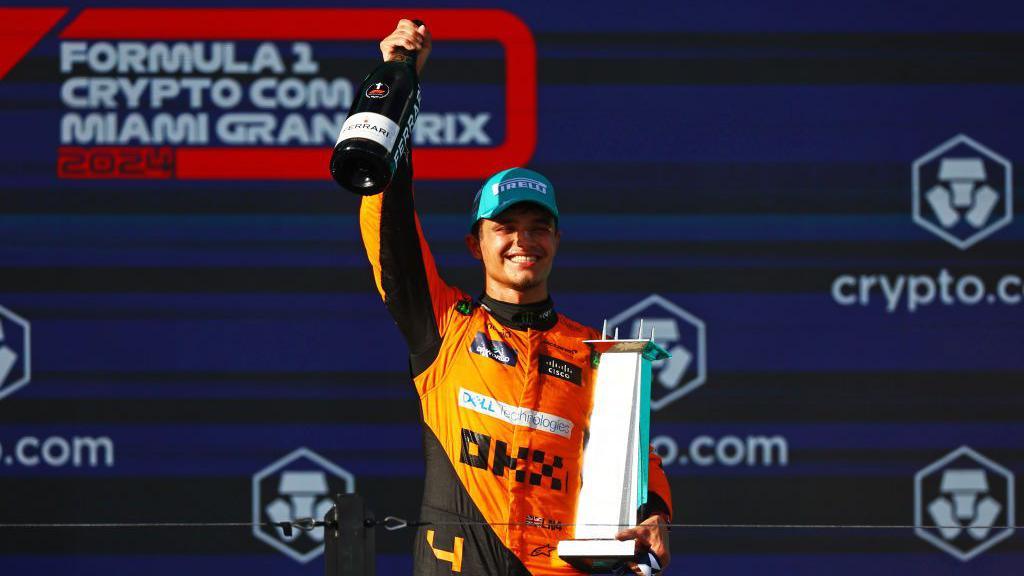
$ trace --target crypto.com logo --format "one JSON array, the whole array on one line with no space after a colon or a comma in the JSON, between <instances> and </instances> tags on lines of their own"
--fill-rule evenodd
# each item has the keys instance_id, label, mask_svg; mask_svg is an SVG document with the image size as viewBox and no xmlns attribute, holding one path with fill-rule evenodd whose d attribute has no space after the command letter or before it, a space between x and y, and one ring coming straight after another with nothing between
<instances>
[{"instance_id":1,"label":"crypto.com logo","mask_svg":"<svg viewBox=\"0 0 1024 576\"><path fill-rule=\"evenodd\" d=\"M917 535L962 561L966 562L1012 534L1015 514L1014 495L1014 476L1009 470L982 456L967 446L963 446L918 472L915 477L915 531Z\"/></svg>"},{"instance_id":2,"label":"crypto.com logo","mask_svg":"<svg viewBox=\"0 0 1024 576\"><path fill-rule=\"evenodd\" d=\"M653 377L651 393L651 408L658 410L702 385L706 379L706 346L705 325L702 320L675 304L656 294L655 293L608 320L608 331L613 334L616 327L620 329L620 338L632 338L637 336L641 319L643 320L644 334L650 336L648 330L653 330L656 341L669 351L671 358L653 362Z\"/></svg>"},{"instance_id":3,"label":"crypto.com logo","mask_svg":"<svg viewBox=\"0 0 1024 576\"><path fill-rule=\"evenodd\" d=\"M393 30L397 20L411 16L408 9L299 8L84 8L58 34L63 40L106 41L181 41L186 42L219 41L378 41ZM435 41L453 45L462 42L497 42L503 50L505 125L505 140L496 146L456 146L419 148L413 152L419 179L483 178L504 167L527 164L535 148L537 127L536 48L531 30L515 14L499 9L415 9L415 16L428 23ZM171 166L174 179L231 179L235 180L300 179L327 180L330 147L256 145L252 146L198 146L120 147L96 146L89 150L71 149L76 155L98 150L97 161L116 162L119 157L105 152L128 153L132 163L151 161ZM0 41L0 79L40 41L67 14L68 8L0 8L0 30L15 30ZM156 171L162 177L168 176L161 170Z\"/></svg>"},{"instance_id":4,"label":"crypto.com logo","mask_svg":"<svg viewBox=\"0 0 1024 576\"><path fill-rule=\"evenodd\" d=\"M912 170L913 184L913 218L914 222L962 250L966 249L1012 222L1012 164L1007 160L964 134L956 136L914 161Z\"/></svg>"},{"instance_id":5,"label":"crypto.com logo","mask_svg":"<svg viewBox=\"0 0 1024 576\"><path fill-rule=\"evenodd\" d=\"M311 531L294 530L289 538L281 528L263 526L265 522L289 522L301 518L322 519L333 505L332 495L353 492L355 487L354 477L351 473L303 446L271 464L254 475L252 479L252 519L254 536L276 548L301 563L307 563L324 552L324 532L322 527Z\"/></svg>"},{"instance_id":6,"label":"crypto.com logo","mask_svg":"<svg viewBox=\"0 0 1024 576\"><path fill-rule=\"evenodd\" d=\"M0 305L0 399L6 397L29 383L31 375L30 324L23 318L4 307Z\"/></svg>"}]
</instances>

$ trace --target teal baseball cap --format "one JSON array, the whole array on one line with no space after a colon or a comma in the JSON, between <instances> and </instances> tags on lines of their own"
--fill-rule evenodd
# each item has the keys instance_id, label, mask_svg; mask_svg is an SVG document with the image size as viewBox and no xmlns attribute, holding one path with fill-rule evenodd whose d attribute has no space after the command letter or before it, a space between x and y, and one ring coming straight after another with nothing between
<instances>
[{"instance_id":1,"label":"teal baseball cap","mask_svg":"<svg viewBox=\"0 0 1024 576\"><path fill-rule=\"evenodd\" d=\"M519 167L515 167L495 173L485 182L475 196L471 216L471 229L480 219L493 217L515 204L529 202L539 205L549 211L558 220L559 214L555 199L554 187L546 177L535 171Z\"/></svg>"}]
</instances>

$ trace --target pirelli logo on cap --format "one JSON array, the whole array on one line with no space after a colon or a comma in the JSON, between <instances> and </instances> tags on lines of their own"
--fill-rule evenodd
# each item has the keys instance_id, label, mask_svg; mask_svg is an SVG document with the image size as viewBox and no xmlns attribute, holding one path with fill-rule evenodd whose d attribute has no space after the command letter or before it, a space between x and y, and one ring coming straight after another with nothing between
<instances>
[{"instance_id":1,"label":"pirelli logo on cap","mask_svg":"<svg viewBox=\"0 0 1024 576\"><path fill-rule=\"evenodd\" d=\"M542 194L547 194L547 185L537 180L530 178L520 177L522 178L515 178L496 183L492 185L492 193L496 196L509 190L522 188L536 191Z\"/></svg>"},{"instance_id":2,"label":"pirelli logo on cap","mask_svg":"<svg viewBox=\"0 0 1024 576\"><path fill-rule=\"evenodd\" d=\"M503 421L511 424L548 432L567 438L571 435L574 424L570 420L546 413L508 404L503 403L489 396L468 390L460 387L459 396L459 407L471 410Z\"/></svg>"}]
</instances>

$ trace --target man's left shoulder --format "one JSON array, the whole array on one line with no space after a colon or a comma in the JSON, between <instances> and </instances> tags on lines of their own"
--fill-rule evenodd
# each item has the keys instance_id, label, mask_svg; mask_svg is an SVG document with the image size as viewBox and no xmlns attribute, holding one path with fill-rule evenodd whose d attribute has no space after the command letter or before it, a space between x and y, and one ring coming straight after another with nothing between
<instances>
[{"instance_id":1,"label":"man's left shoulder","mask_svg":"<svg viewBox=\"0 0 1024 576\"><path fill-rule=\"evenodd\" d=\"M574 336L584 340L597 339L601 337L600 331L576 321L563 314L559 314L559 318L564 328L565 332L570 333Z\"/></svg>"}]
</instances>

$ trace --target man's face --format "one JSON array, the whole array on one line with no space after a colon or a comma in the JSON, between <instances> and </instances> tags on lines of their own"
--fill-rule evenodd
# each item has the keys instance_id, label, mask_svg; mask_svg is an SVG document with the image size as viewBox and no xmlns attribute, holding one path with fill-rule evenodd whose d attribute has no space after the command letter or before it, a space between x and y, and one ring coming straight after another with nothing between
<instances>
[{"instance_id":1,"label":"man's face","mask_svg":"<svg viewBox=\"0 0 1024 576\"><path fill-rule=\"evenodd\" d=\"M490 219L481 219L478 235L467 235L467 245L475 258L483 262L488 281L501 287L522 293L541 287L546 291L546 284L560 240L560 235L553 215L543 208L532 203L519 203Z\"/></svg>"}]
</instances>

